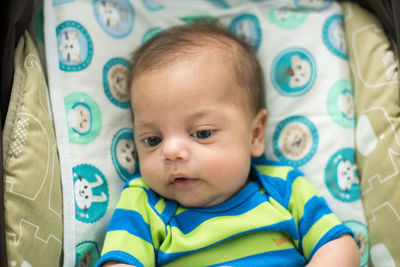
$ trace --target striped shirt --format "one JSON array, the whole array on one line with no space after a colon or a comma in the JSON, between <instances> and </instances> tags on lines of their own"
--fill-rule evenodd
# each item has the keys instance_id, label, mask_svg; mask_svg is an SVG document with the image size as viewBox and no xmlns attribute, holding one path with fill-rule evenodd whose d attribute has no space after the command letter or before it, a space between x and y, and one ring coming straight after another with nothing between
<instances>
[{"instance_id":1,"label":"striped shirt","mask_svg":"<svg viewBox=\"0 0 400 267\"><path fill-rule=\"evenodd\" d=\"M149 188L139 176L127 182L112 218L107 232L102 255L96 266L111 260L137 266L266 266L303 266L322 245L346 233L352 234L350 229L341 223L329 208L324 200L298 169L274 161L258 160L253 161L250 173L251 182L229 200L216 206L207 208L186 208L173 201L162 198Z\"/></svg>"}]
</instances>

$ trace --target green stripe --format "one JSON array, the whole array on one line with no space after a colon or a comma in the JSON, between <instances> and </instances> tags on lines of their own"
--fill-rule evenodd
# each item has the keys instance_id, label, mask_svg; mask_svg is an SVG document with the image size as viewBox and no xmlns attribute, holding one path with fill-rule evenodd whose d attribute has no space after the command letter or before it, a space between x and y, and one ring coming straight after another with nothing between
<instances>
[{"instance_id":1,"label":"green stripe","mask_svg":"<svg viewBox=\"0 0 400 267\"><path fill-rule=\"evenodd\" d=\"M280 222L292 218L288 211L278 204L278 208L272 203L264 203L242 215L215 217L204 222L191 232L185 235L176 227L171 227L171 233L174 238L174 242L165 242L160 249L167 253L172 253L183 252L189 250L196 250L216 243L237 234ZM244 224L242 223L244 219L248 222L255 222L252 224ZM226 231L226 228L231 228L234 224L234 231Z\"/></svg>"},{"instance_id":2,"label":"green stripe","mask_svg":"<svg viewBox=\"0 0 400 267\"><path fill-rule=\"evenodd\" d=\"M129 182L129 187L139 187L147 189L149 189L148 185L147 185L141 177L134 179Z\"/></svg>"},{"instance_id":3,"label":"green stripe","mask_svg":"<svg viewBox=\"0 0 400 267\"><path fill-rule=\"evenodd\" d=\"M175 216L176 216L181 213L188 210L188 209L181 206L178 206L174 215Z\"/></svg>"},{"instance_id":4,"label":"green stripe","mask_svg":"<svg viewBox=\"0 0 400 267\"><path fill-rule=\"evenodd\" d=\"M138 259L145 266L155 266L154 260L155 261L154 249L151 243L146 242L140 238L130 234L125 231L112 231L107 233L102 252L104 254L110 251L120 250L132 255Z\"/></svg>"},{"instance_id":5,"label":"green stripe","mask_svg":"<svg viewBox=\"0 0 400 267\"><path fill-rule=\"evenodd\" d=\"M149 206L146 192L141 188L133 187L129 187L123 191L119 202L117 208L135 211L141 214L145 223L150 224L151 221L151 235L155 249L160 247L162 238L165 237L165 224L156 212ZM161 237L159 234L163 233Z\"/></svg>"},{"instance_id":6,"label":"green stripe","mask_svg":"<svg viewBox=\"0 0 400 267\"><path fill-rule=\"evenodd\" d=\"M266 189L263 187L262 186L259 190L260 195L261 194L265 194L266 193Z\"/></svg>"},{"instance_id":7,"label":"green stripe","mask_svg":"<svg viewBox=\"0 0 400 267\"><path fill-rule=\"evenodd\" d=\"M302 246L303 244L303 252L306 259L308 260L311 252L314 247L321 238L332 228L336 225L340 223L339 219L333 214L328 214L326 215L325 215L316 222L310 229L305 236L304 235Z\"/></svg>"},{"instance_id":8,"label":"green stripe","mask_svg":"<svg viewBox=\"0 0 400 267\"><path fill-rule=\"evenodd\" d=\"M275 251L294 248L293 244L288 237L281 232L269 231L263 231L234 238L220 244L198 252L186 256L178 259L169 264L165 265L169 267L176 266L194 266L194 262L196 266L203 266L221 263L245 257L270 251Z\"/></svg>"},{"instance_id":9,"label":"green stripe","mask_svg":"<svg viewBox=\"0 0 400 267\"><path fill-rule=\"evenodd\" d=\"M316 195L318 195L318 193L315 188L311 185L307 179L303 177L299 177L293 182L292 187L292 193L289 202L289 210L291 211L295 221L296 221L297 224L302 217L304 213L304 209L305 205L310 199Z\"/></svg>"},{"instance_id":10,"label":"green stripe","mask_svg":"<svg viewBox=\"0 0 400 267\"><path fill-rule=\"evenodd\" d=\"M293 170L293 167L287 166L281 166L263 165L256 165L256 167L259 171L261 174L274 177L278 177L284 180L286 180L286 178L289 172Z\"/></svg>"},{"instance_id":11,"label":"green stripe","mask_svg":"<svg viewBox=\"0 0 400 267\"><path fill-rule=\"evenodd\" d=\"M162 198L157 202L157 203L154 208L158 211L159 214L162 214L166 206L166 200Z\"/></svg>"}]
</instances>

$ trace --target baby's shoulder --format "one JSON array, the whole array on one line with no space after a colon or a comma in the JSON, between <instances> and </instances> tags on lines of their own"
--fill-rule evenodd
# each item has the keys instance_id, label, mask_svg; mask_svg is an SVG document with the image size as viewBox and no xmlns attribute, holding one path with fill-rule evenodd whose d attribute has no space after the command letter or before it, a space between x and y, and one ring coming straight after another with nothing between
<instances>
[{"instance_id":1,"label":"baby's shoulder","mask_svg":"<svg viewBox=\"0 0 400 267\"><path fill-rule=\"evenodd\" d=\"M150 209L153 209L156 204L164 199L150 188L140 176L136 176L129 180L125 185L122 190L121 199L132 199L141 206L143 202L147 204L144 206L149 206Z\"/></svg>"},{"instance_id":2,"label":"baby's shoulder","mask_svg":"<svg viewBox=\"0 0 400 267\"><path fill-rule=\"evenodd\" d=\"M282 162L265 159L257 159L252 161L254 166L258 171L258 179L261 183L267 194L268 195L286 207L290 199L294 189L297 190L297 186L292 186L296 181L305 179L304 174L300 170L295 167ZM301 183L295 183L298 184L303 184Z\"/></svg>"},{"instance_id":3,"label":"baby's shoulder","mask_svg":"<svg viewBox=\"0 0 400 267\"><path fill-rule=\"evenodd\" d=\"M252 161L257 170L259 171L262 177L260 178L264 179L272 178L279 179L284 181L291 182L295 178L299 177L303 177L304 175L300 170L293 166L287 164L283 162L266 159L258 158Z\"/></svg>"},{"instance_id":4,"label":"baby's shoulder","mask_svg":"<svg viewBox=\"0 0 400 267\"><path fill-rule=\"evenodd\" d=\"M126 182L123 188L123 189L132 188L139 188L146 189L146 190L150 189L148 185L146 184L141 176L142 175L136 175L134 176Z\"/></svg>"},{"instance_id":5,"label":"baby's shoulder","mask_svg":"<svg viewBox=\"0 0 400 267\"><path fill-rule=\"evenodd\" d=\"M169 221L175 212L177 208L177 204L175 201L169 200L161 196L151 189L144 181L141 176L135 176L125 184L120 200L120 204L126 202L136 210L137 210L144 214L153 216L153 219L157 217L165 224Z\"/></svg>"}]
</instances>

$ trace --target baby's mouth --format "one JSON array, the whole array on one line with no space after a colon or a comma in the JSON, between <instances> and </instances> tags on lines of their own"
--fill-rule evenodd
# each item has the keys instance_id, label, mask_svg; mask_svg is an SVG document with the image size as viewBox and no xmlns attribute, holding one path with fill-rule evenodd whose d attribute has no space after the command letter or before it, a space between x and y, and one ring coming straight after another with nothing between
<instances>
[{"instance_id":1,"label":"baby's mouth","mask_svg":"<svg viewBox=\"0 0 400 267\"><path fill-rule=\"evenodd\" d=\"M197 182L197 179L187 178L176 178L173 183L174 186L179 189L183 189L187 188L191 186Z\"/></svg>"},{"instance_id":2,"label":"baby's mouth","mask_svg":"<svg viewBox=\"0 0 400 267\"><path fill-rule=\"evenodd\" d=\"M174 183L185 183L196 180L196 179L182 177L180 178L176 178L174 181Z\"/></svg>"},{"instance_id":3,"label":"baby's mouth","mask_svg":"<svg viewBox=\"0 0 400 267\"><path fill-rule=\"evenodd\" d=\"M195 183L195 182L199 180L197 179L184 176L180 176L176 175L175 176L171 176L169 180L169 184L177 187L182 188L187 187Z\"/></svg>"}]
</instances>

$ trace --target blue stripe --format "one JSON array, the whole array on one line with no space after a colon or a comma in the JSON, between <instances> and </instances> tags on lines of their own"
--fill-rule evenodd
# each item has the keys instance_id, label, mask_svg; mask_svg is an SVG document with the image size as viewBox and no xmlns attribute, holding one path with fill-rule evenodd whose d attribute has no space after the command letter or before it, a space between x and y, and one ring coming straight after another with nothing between
<instances>
[{"instance_id":1,"label":"blue stripe","mask_svg":"<svg viewBox=\"0 0 400 267\"><path fill-rule=\"evenodd\" d=\"M283 207L287 209L287 205L283 205L287 202L285 195L288 188L286 181L281 178L277 177L267 176L263 175L263 185L265 189L267 192L267 194L280 203ZM290 197L290 193L292 192L289 192L289 199Z\"/></svg>"},{"instance_id":2,"label":"blue stripe","mask_svg":"<svg viewBox=\"0 0 400 267\"><path fill-rule=\"evenodd\" d=\"M139 212L130 210L120 209L116 209L109 224L108 231L112 231L123 230L144 240L151 244L153 244L151 236L150 227L144 220L142 216Z\"/></svg>"},{"instance_id":3,"label":"blue stripe","mask_svg":"<svg viewBox=\"0 0 400 267\"><path fill-rule=\"evenodd\" d=\"M292 217L292 219L284 221L274 224L254 229L234 235L230 236L227 238L210 245L194 250L190 250L182 252L169 253L159 250L157 254L158 256L157 262L162 265L169 263L177 259L186 255L195 253L220 244L234 238L256 232L265 231L281 231L285 232L289 234L293 240L298 240L298 234L296 224Z\"/></svg>"},{"instance_id":4,"label":"blue stripe","mask_svg":"<svg viewBox=\"0 0 400 267\"><path fill-rule=\"evenodd\" d=\"M276 161L260 157L256 158L252 158L252 164L263 165L279 166L284 167L294 167L282 161Z\"/></svg>"},{"instance_id":5,"label":"blue stripe","mask_svg":"<svg viewBox=\"0 0 400 267\"><path fill-rule=\"evenodd\" d=\"M162 198L162 197L158 195L155 191L148 189L143 188L144 189L147 195L147 200L150 206L154 208L154 207Z\"/></svg>"},{"instance_id":6,"label":"blue stripe","mask_svg":"<svg viewBox=\"0 0 400 267\"><path fill-rule=\"evenodd\" d=\"M322 197L314 196L305 204L304 208L304 212L302 217L299 221L299 225L300 237L304 237L312 226L321 218L325 215L329 214L333 213L332 212Z\"/></svg>"},{"instance_id":7,"label":"blue stripe","mask_svg":"<svg viewBox=\"0 0 400 267\"><path fill-rule=\"evenodd\" d=\"M185 211L179 214L172 219L170 223L171 227L177 227L183 234L187 234L195 229L204 222L210 219L223 216L235 216L243 214L253 209L268 200L266 195L257 193L258 194L253 193L258 191L260 187L258 186L245 187L240 193L244 192L243 190L248 189L252 191L251 194L245 202L243 199L232 199L231 203L229 199L230 204L237 204L235 205L231 205L230 209L221 211L216 213L220 207L213 207L209 209L194 209ZM235 198L243 198L247 194L241 195L243 196L236 195ZM227 202L222 204L226 206ZM247 185L255 185L255 183Z\"/></svg>"},{"instance_id":8,"label":"blue stripe","mask_svg":"<svg viewBox=\"0 0 400 267\"><path fill-rule=\"evenodd\" d=\"M292 185L295 180L300 177L305 175L298 169L295 168L288 172L287 177L275 177L262 174L256 169L254 173L254 177L259 180L269 195L279 202L284 208L288 209L289 203L291 197L292 191ZM264 160L264 162L268 162L274 166L286 166L281 164L279 162L275 162L267 160ZM288 167L294 168L291 166L287 166Z\"/></svg>"},{"instance_id":9,"label":"blue stripe","mask_svg":"<svg viewBox=\"0 0 400 267\"><path fill-rule=\"evenodd\" d=\"M292 183L296 180L295 179L299 177L303 177L304 175L301 171L297 169L294 169L290 171L287 175L286 181L290 184L294 184Z\"/></svg>"},{"instance_id":10,"label":"blue stripe","mask_svg":"<svg viewBox=\"0 0 400 267\"><path fill-rule=\"evenodd\" d=\"M288 249L276 251L271 251L253 255L246 257L226 262L221 263L214 265L209 266L253 266L251 267L260 266L288 266L295 267L300 266L302 267L306 265L306 260L297 250L293 248L294 249Z\"/></svg>"},{"instance_id":11,"label":"blue stripe","mask_svg":"<svg viewBox=\"0 0 400 267\"><path fill-rule=\"evenodd\" d=\"M175 213L178 205L176 201L172 201L172 200L165 199L166 203L166 206L160 216L163 221L166 226Z\"/></svg>"},{"instance_id":12,"label":"blue stripe","mask_svg":"<svg viewBox=\"0 0 400 267\"><path fill-rule=\"evenodd\" d=\"M144 266L141 262L131 255L125 252L116 250L118 251L112 251L108 252L101 256L101 257L96 263L95 267L99 267L103 264L109 261L115 261L139 267L144 267Z\"/></svg>"},{"instance_id":13,"label":"blue stripe","mask_svg":"<svg viewBox=\"0 0 400 267\"><path fill-rule=\"evenodd\" d=\"M282 179L282 177L276 177L264 175L260 174L261 182L269 195L281 204L284 208L288 209L288 208L292 193L292 185L295 180L300 176L302 176L302 173L296 169L292 169L287 175L286 180Z\"/></svg>"}]
</instances>

